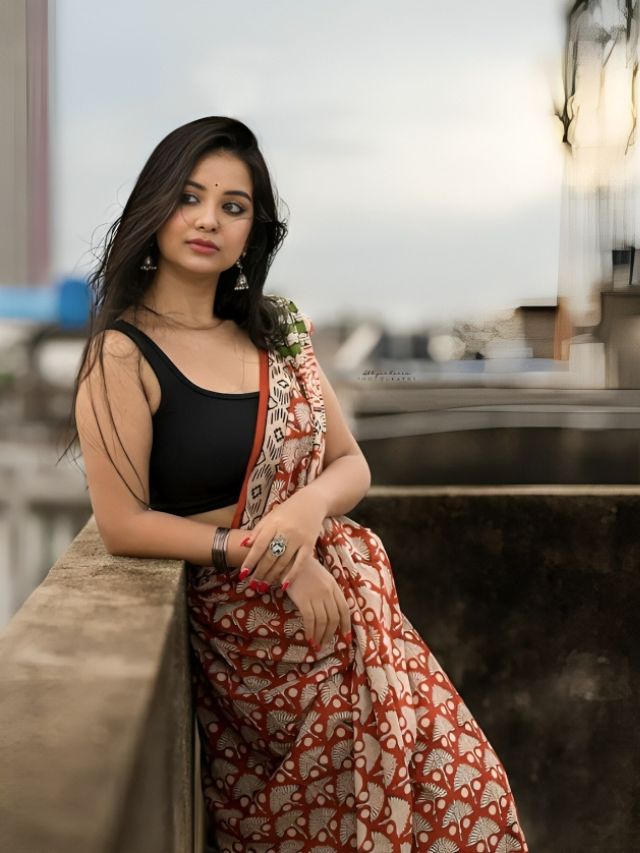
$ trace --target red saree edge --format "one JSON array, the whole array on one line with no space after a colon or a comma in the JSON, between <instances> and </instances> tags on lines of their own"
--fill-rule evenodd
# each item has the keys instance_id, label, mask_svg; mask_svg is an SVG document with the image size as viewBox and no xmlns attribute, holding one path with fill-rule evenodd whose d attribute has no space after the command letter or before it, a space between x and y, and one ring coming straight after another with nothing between
<instances>
[{"instance_id":1,"label":"red saree edge","mask_svg":"<svg viewBox=\"0 0 640 853\"><path fill-rule=\"evenodd\" d=\"M256 426L253 444L238 502L231 525L231 529L238 529L246 502L246 496L249 480L264 440L266 425L266 418L269 384L269 366L268 353L264 350L260 349L259 353L260 363L259 401L256 419Z\"/></svg>"}]
</instances>

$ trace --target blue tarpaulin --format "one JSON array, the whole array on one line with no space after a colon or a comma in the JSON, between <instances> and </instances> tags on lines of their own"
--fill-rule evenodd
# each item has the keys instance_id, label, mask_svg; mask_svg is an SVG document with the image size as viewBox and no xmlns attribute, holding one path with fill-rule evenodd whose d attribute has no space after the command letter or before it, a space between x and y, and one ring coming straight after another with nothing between
<instances>
[{"instance_id":1,"label":"blue tarpaulin","mask_svg":"<svg viewBox=\"0 0 640 853\"><path fill-rule=\"evenodd\" d=\"M79 278L65 278L51 285L28 286L4 285L0 286L0 318L29 320L34 322L55 323L66 329L81 329L87 325L91 300L90 292L86 280Z\"/></svg>"}]
</instances>

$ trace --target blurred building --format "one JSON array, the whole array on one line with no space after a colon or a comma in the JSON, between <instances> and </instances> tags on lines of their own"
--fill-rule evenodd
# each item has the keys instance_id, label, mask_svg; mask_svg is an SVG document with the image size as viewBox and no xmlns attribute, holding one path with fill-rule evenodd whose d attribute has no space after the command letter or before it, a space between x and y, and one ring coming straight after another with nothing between
<instances>
[{"instance_id":1,"label":"blurred building","mask_svg":"<svg viewBox=\"0 0 640 853\"><path fill-rule=\"evenodd\" d=\"M42 579L53 563L65 549L91 511L81 471L68 464L55 465L62 447L57 440L56 424L70 399L69 376L61 376L57 367L66 341L59 341L57 355L47 345L47 328L55 338L57 331L37 320L14 320L7 318L20 303L28 303L35 310L57 297L50 286L50 113L52 20L53 4L45 0L4 0L0 5L0 193L3 202L0 211L0 453L0 629Z\"/></svg>"},{"instance_id":2,"label":"blurred building","mask_svg":"<svg viewBox=\"0 0 640 853\"><path fill-rule=\"evenodd\" d=\"M50 13L48 0L4 0L0 5L0 156L0 194L3 201L0 211L0 283L11 284L46 282L50 274L49 189L49 96L50 82L49 65Z\"/></svg>"}]
</instances>

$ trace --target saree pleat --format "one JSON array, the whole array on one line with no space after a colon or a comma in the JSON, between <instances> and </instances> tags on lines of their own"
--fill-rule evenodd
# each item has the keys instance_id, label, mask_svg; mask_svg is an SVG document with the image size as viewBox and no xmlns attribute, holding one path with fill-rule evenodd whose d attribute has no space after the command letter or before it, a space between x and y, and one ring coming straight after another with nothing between
<instances>
[{"instance_id":1,"label":"saree pleat","mask_svg":"<svg viewBox=\"0 0 640 853\"><path fill-rule=\"evenodd\" d=\"M447 853L528 851L508 778L498 756L436 658L400 609L390 561L380 538L370 529L343 515L325 518L314 554L339 583L349 605L354 639L348 645L337 634L316 653L307 644L302 620L290 597L277 586L262 594L253 591L232 572L228 579L217 576L212 568L190 566L187 576L192 678L197 722L202 748L202 790L218 846L223 853L325 853L352 850L380 853ZM292 319L286 347L261 354L263 375L255 441L233 525L249 531L267 513L322 472L326 423L320 382L307 319L292 302L284 300Z\"/></svg>"}]
</instances>

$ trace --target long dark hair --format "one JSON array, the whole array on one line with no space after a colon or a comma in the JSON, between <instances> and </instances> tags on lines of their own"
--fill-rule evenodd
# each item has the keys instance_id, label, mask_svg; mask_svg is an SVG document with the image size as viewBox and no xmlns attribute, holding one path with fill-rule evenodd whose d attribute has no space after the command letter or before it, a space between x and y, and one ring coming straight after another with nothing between
<instances>
[{"instance_id":1,"label":"long dark hair","mask_svg":"<svg viewBox=\"0 0 640 853\"><path fill-rule=\"evenodd\" d=\"M81 382L99 360L105 394L103 359L104 330L127 309L146 310L144 296L152 281L152 272L139 269L147 255L157 256L156 232L173 213L179 203L184 185L201 157L212 152L223 151L243 160L252 177L254 217L242 264L249 289L234 291L238 270L235 266L221 272L218 280L212 316L232 320L245 330L256 347L265 351L283 344L287 320L280 297L264 295L263 290L269 268L287 233L287 226L278 211L279 201L255 135L245 124L236 119L219 116L207 116L182 125L167 135L154 149L142 169L121 214L108 229L98 253L98 262L87 278L93 297L88 326L88 336L74 383L69 425L70 439L58 462L72 449L80 449L75 414L76 399ZM107 404L113 428L117 432L107 397Z\"/></svg>"}]
</instances>

